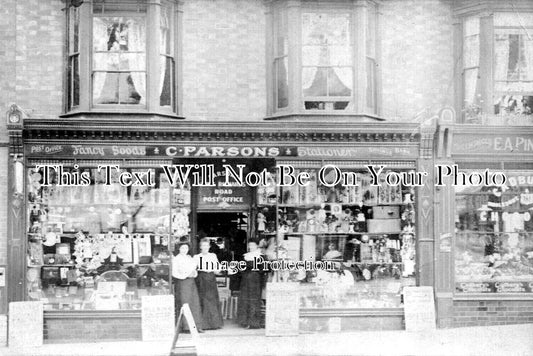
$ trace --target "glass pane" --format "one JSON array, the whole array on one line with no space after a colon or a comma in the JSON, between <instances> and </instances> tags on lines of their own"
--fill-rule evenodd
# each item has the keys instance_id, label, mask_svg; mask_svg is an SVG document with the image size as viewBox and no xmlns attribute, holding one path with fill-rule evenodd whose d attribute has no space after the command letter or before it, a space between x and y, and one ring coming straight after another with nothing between
<instances>
[{"instance_id":1,"label":"glass pane","mask_svg":"<svg viewBox=\"0 0 533 356\"><path fill-rule=\"evenodd\" d=\"M145 19L141 17L93 17L93 45L94 51L128 51L145 52L146 47L145 32Z\"/></svg>"},{"instance_id":2,"label":"glass pane","mask_svg":"<svg viewBox=\"0 0 533 356\"><path fill-rule=\"evenodd\" d=\"M79 58L80 57L76 56L72 58L73 63L72 68L72 104L73 106L77 106L79 105L80 95L80 86L79 65Z\"/></svg>"},{"instance_id":3,"label":"glass pane","mask_svg":"<svg viewBox=\"0 0 533 356\"><path fill-rule=\"evenodd\" d=\"M328 55L328 46L302 46L302 66L326 66L330 65Z\"/></svg>"},{"instance_id":4,"label":"glass pane","mask_svg":"<svg viewBox=\"0 0 533 356\"><path fill-rule=\"evenodd\" d=\"M531 219L531 201L524 198L529 195L533 188L532 172L528 171L505 172L509 182L504 189L495 186L481 187L457 187L455 199L456 203L455 221L456 229L455 257L456 291L464 293L516 293L533 292L530 287L533 280L533 260L530 255L533 250L533 219Z\"/></svg>"},{"instance_id":5,"label":"glass pane","mask_svg":"<svg viewBox=\"0 0 533 356\"><path fill-rule=\"evenodd\" d=\"M277 22L276 33L277 42L276 47L276 56L282 56L288 54L288 50L287 31L288 31L287 24L287 11L277 11L275 17Z\"/></svg>"},{"instance_id":6,"label":"glass pane","mask_svg":"<svg viewBox=\"0 0 533 356\"><path fill-rule=\"evenodd\" d=\"M71 109L73 105L72 94L73 90L72 75L73 67L72 58L69 58L68 64L67 77L67 109Z\"/></svg>"},{"instance_id":7,"label":"glass pane","mask_svg":"<svg viewBox=\"0 0 533 356\"><path fill-rule=\"evenodd\" d=\"M480 49L479 42L479 38L478 34L473 36L469 36L464 38L463 56L464 64L463 64L465 68L471 67L475 67L479 65L479 53Z\"/></svg>"},{"instance_id":8,"label":"glass pane","mask_svg":"<svg viewBox=\"0 0 533 356\"><path fill-rule=\"evenodd\" d=\"M533 96L511 95L503 95L498 97L496 102L494 106L495 110L494 114L507 115L532 115L533 111Z\"/></svg>"},{"instance_id":9,"label":"glass pane","mask_svg":"<svg viewBox=\"0 0 533 356\"><path fill-rule=\"evenodd\" d=\"M375 108L375 100L376 96L375 85L375 71L376 69L374 60L367 58L367 67L366 72L367 72L366 95L366 103L367 107L371 108Z\"/></svg>"},{"instance_id":10,"label":"glass pane","mask_svg":"<svg viewBox=\"0 0 533 356\"><path fill-rule=\"evenodd\" d=\"M309 67L307 68L303 68L302 73L302 85L303 93L305 97L314 96L327 96L327 68L313 67Z\"/></svg>"},{"instance_id":11,"label":"glass pane","mask_svg":"<svg viewBox=\"0 0 533 356\"><path fill-rule=\"evenodd\" d=\"M145 82L145 73L141 72L131 73L106 73L94 72L93 89L94 104L144 104Z\"/></svg>"},{"instance_id":12,"label":"glass pane","mask_svg":"<svg viewBox=\"0 0 533 356\"><path fill-rule=\"evenodd\" d=\"M350 46L329 46L329 65L349 66L352 64L353 52L353 48Z\"/></svg>"},{"instance_id":13,"label":"glass pane","mask_svg":"<svg viewBox=\"0 0 533 356\"><path fill-rule=\"evenodd\" d=\"M477 95L478 73L478 68L473 69L465 70L464 75L465 84L464 82L465 89L465 103L472 104L477 103Z\"/></svg>"},{"instance_id":14,"label":"glass pane","mask_svg":"<svg viewBox=\"0 0 533 356\"><path fill-rule=\"evenodd\" d=\"M302 36L304 45L334 44L341 45L348 45L351 43L350 30L350 14L330 14L304 13L302 17Z\"/></svg>"},{"instance_id":15,"label":"glass pane","mask_svg":"<svg viewBox=\"0 0 533 356\"><path fill-rule=\"evenodd\" d=\"M95 104L118 104L119 102L118 94L119 86L119 73L109 73L95 72L93 75L93 99Z\"/></svg>"},{"instance_id":16,"label":"glass pane","mask_svg":"<svg viewBox=\"0 0 533 356\"><path fill-rule=\"evenodd\" d=\"M288 57L283 58L276 61L276 67L277 71L276 75L277 79L277 108L283 108L288 106L288 70L287 72L288 64Z\"/></svg>"},{"instance_id":17,"label":"glass pane","mask_svg":"<svg viewBox=\"0 0 533 356\"><path fill-rule=\"evenodd\" d=\"M165 56L161 56L161 63L160 95L160 106L172 106L172 97L173 79L174 67L173 60Z\"/></svg>"},{"instance_id":18,"label":"glass pane","mask_svg":"<svg viewBox=\"0 0 533 356\"><path fill-rule=\"evenodd\" d=\"M306 274L291 274L287 276L290 281L299 281L301 308L396 308L402 305L402 288L416 284L416 253L415 218L416 212L414 192L410 187L371 186L371 176L362 172L345 172L357 174L359 185L350 187L342 184L329 188L316 182L318 170L309 170L310 182L307 186L282 187L278 201L285 206L278 213L278 230L284 238L278 240L278 259L317 261L334 265L330 270L311 271ZM326 110L333 102L312 101L309 106L316 105L311 109ZM331 180L335 174L326 173L326 180ZM331 285L337 286L332 294Z\"/></svg>"},{"instance_id":19,"label":"glass pane","mask_svg":"<svg viewBox=\"0 0 533 356\"><path fill-rule=\"evenodd\" d=\"M353 84L353 71L351 67L336 67L328 69L328 90L329 96L351 96L352 92Z\"/></svg>"},{"instance_id":20,"label":"glass pane","mask_svg":"<svg viewBox=\"0 0 533 356\"><path fill-rule=\"evenodd\" d=\"M144 53L120 53L120 60L119 64L120 70L127 70L144 71L146 70L145 55Z\"/></svg>"},{"instance_id":21,"label":"glass pane","mask_svg":"<svg viewBox=\"0 0 533 356\"><path fill-rule=\"evenodd\" d=\"M367 11L367 25L366 46L367 56L371 57L375 57L376 32L376 6L372 4L368 6Z\"/></svg>"},{"instance_id":22,"label":"glass pane","mask_svg":"<svg viewBox=\"0 0 533 356\"><path fill-rule=\"evenodd\" d=\"M45 310L123 310L140 309L142 296L170 293L168 280L170 259L168 231L171 213L168 205L170 188L156 179L156 186L151 189L137 187L129 191L118 184L113 173L111 186L105 186L95 170L86 169L82 171L95 178L89 187L58 187L54 176L52 186L42 187L42 172L29 169L28 188L32 203L28 210L28 234L30 238L28 250L28 268L27 275L29 300L43 301ZM162 172L156 172L155 177L161 176Z\"/></svg>"},{"instance_id":23,"label":"glass pane","mask_svg":"<svg viewBox=\"0 0 533 356\"><path fill-rule=\"evenodd\" d=\"M499 80L506 81L507 79L508 66L509 54L509 36L504 33L496 33L495 36L494 48L495 56L495 70L494 72L495 80Z\"/></svg>"},{"instance_id":24,"label":"glass pane","mask_svg":"<svg viewBox=\"0 0 533 356\"><path fill-rule=\"evenodd\" d=\"M464 28L463 32L465 37L468 36L478 35L480 31L480 21L478 17L470 17L465 20L464 24Z\"/></svg>"},{"instance_id":25,"label":"glass pane","mask_svg":"<svg viewBox=\"0 0 533 356\"><path fill-rule=\"evenodd\" d=\"M119 53L98 52L93 54L93 70L110 70L117 71L121 69L121 59Z\"/></svg>"},{"instance_id":26,"label":"glass pane","mask_svg":"<svg viewBox=\"0 0 533 356\"><path fill-rule=\"evenodd\" d=\"M171 9L167 6L161 6L160 29L160 54L171 54L171 33L170 31L171 27L170 18L171 20L170 13Z\"/></svg>"},{"instance_id":27,"label":"glass pane","mask_svg":"<svg viewBox=\"0 0 533 356\"><path fill-rule=\"evenodd\" d=\"M75 53L79 51L79 9L74 7L72 7L70 11L71 11L71 15L70 19L71 23L70 32L71 30L70 37L70 49L71 53Z\"/></svg>"}]
</instances>

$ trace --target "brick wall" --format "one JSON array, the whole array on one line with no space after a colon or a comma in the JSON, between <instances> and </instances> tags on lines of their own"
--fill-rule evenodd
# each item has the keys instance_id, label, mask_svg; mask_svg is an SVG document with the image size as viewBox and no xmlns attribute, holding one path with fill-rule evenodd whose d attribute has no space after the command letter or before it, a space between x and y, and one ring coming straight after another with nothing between
<instances>
[{"instance_id":1,"label":"brick wall","mask_svg":"<svg viewBox=\"0 0 533 356\"><path fill-rule=\"evenodd\" d=\"M533 300L527 301L496 300L482 301L459 301L454 301L453 322L453 326L474 326L491 325L512 324L533 323Z\"/></svg>"},{"instance_id":2,"label":"brick wall","mask_svg":"<svg viewBox=\"0 0 533 356\"><path fill-rule=\"evenodd\" d=\"M12 100L29 113L32 118L56 118L62 109L63 51L65 31L65 15L63 10L64 4L59 0L27 0L16 2L16 43L15 94Z\"/></svg>"},{"instance_id":3,"label":"brick wall","mask_svg":"<svg viewBox=\"0 0 533 356\"><path fill-rule=\"evenodd\" d=\"M260 120L266 115L265 20L265 8L261 0L196 0L184 2L183 11L183 111L186 118L199 120L221 119L219 120Z\"/></svg>"},{"instance_id":4,"label":"brick wall","mask_svg":"<svg viewBox=\"0 0 533 356\"><path fill-rule=\"evenodd\" d=\"M382 99L382 116L391 121L413 121L417 113L425 111L432 113L438 112L442 107L452 104L453 88L453 30L452 26L453 22L449 1L437 0L396 0L383 2L382 11L382 86L383 90Z\"/></svg>"},{"instance_id":5,"label":"brick wall","mask_svg":"<svg viewBox=\"0 0 533 356\"><path fill-rule=\"evenodd\" d=\"M123 318L119 317L113 318L85 318L81 319L63 318L44 318L44 340L49 342L66 341L83 341L85 342L103 340L141 340L141 318L139 314L139 318Z\"/></svg>"}]
</instances>

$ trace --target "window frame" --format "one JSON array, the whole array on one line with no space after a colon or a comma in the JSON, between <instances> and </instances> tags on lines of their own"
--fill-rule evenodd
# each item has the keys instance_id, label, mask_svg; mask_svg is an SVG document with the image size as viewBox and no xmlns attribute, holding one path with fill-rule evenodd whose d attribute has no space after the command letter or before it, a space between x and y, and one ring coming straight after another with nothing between
<instances>
[{"instance_id":1,"label":"window frame","mask_svg":"<svg viewBox=\"0 0 533 356\"><path fill-rule=\"evenodd\" d=\"M179 117L181 108L181 59L180 55L181 41L179 37L181 35L182 3L177 0L138 0L146 10L138 11L126 8L133 3L122 3L117 0L84 1L77 9L79 16L79 63L80 80L79 87L80 97L78 106L72 106L69 82L70 40L70 24L67 28L66 42L66 59L64 101L64 113L61 117L67 117L92 113L98 114L117 113L142 114L158 114L171 117ZM105 70L95 70L93 60L94 51L93 44L93 17L114 17L116 16L142 16L145 20L145 66L145 99L144 104L98 104L93 102L93 80L95 72L110 72ZM169 41L171 45L169 56L173 59L174 70L171 74L171 105L160 105L160 96L159 91L161 74L160 62L160 26L162 6L168 7L170 26L168 33L171 37ZM93 6L99 6L107 3L114 7L108 11L93 11ZM70 7L67 12L67 24L71 23L71 12ZM116 6L125 6L124 10L119 10Z\"/></svg>"},{"instance_id":2,"label":"window frame","mask_svg":"<svg viewBox=\"0 0 533 356\"><path fill-rule=\"evenodd\" d=\"M379 115L381 98L381 84L379 66L381 60L379 23L380 11L378 2L373 0L355 1L357 0L328 2L327 4L285 0L271 3L267 18L267 25L269 29L267 33L267 91L267 119L273 119L290 115L327 115L340 116L367 115L376 117ZM333 102L337 100L342 101L349 101L351 108L344 110L331 110L305 109L305 103L304 99L302 83L302 62L303 40L302 35L303 17L304 13L344 13L350 15L351 49L353 74L352 85L352 92L350 96L341 96L315 97L321 101ZM288 107L277 108L277 80L275 71L276 67L277 25L280 12L285 12L288 20ZM367 33L368 29L367 24L370 6L374 7L375 25L374 45L375 51L373 58L375 71L374 72L372 89L374 102L374 108L367 106Z\"/></svg>"},{"instance_id":3,"label":"window frame","mask_svg":"<svg viewBox=\"0 0 533 356\"><path fill-rule=\"evenodd\" d=\"M454 26L454 62L456 63L454 80L456 89L455 100L455 111L462 114L457 116L458 123L467 123L467 111L473 111L482 118L483 124L490 123L500 117L507 121L498 123L498 125L508 124L507 120L513 117L502 116L494 113L494 104L500 92L496 90L496 82L495 71L496 65L495 42L495 35L497 30L506 28L513 29L521 29L521 26L494 26L494 15L498 13L533 13L533 3L527 2L521 2L514 5L492 0L484 3L469 1L456 5L453 9L456 20ZM465 67L465 59L463 51L465 43L465 32L466 22L473 18L479 18L479 25L478 34L479 38L478 61L478 67ZM469 106L466 101L466 79L465 74L466 70L478 68L477 82L475 92L476 102ZM533 95L533 91L521 92L506 92L510 95L520 95L529 96ZM525 27L531 30L531 25Z\"/></svg>"}]
</instances>

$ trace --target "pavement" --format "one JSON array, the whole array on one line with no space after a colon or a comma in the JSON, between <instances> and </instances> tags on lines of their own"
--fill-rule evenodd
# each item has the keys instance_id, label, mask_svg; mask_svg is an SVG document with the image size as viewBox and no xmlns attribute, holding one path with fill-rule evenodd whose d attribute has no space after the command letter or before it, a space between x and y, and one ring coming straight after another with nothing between
<instances>
[{"instance_id":1,"label":"pavement","mask_svg":"<svg viewBox=\"0 0 533 356\"><path fill-rule=\"evenodd\" d=\"M199 356L213 355L348 355L383 356L387 355L410 356L431 356L466 355L486 356L490 355L521 356L533 356L533 324L522 324L520 325L509 325L442 329L420 333L408 332L404 330L388 331L368 331L312 334L302 334L292 337L264 337L264 329L258 330L228 330L208 331L200 336L197 348ZM23 355L42 356L94 356L98 355L113 356L150 356L169 355L171 340L156 342L136 341L81 343L45 344L39 347L29 347L17 349L0 347L0 356L19 356Z\"/></svg>"}]
</instances>

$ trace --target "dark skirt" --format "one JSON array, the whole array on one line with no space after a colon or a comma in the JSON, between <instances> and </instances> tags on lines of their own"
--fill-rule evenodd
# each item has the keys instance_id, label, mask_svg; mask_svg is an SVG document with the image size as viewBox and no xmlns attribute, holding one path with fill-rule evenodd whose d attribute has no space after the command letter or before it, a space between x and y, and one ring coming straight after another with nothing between
<instances>
[{"instance_id":1,"label":"dark skirt","mask_svg":"<svg viewBox=\"0 0 533 356\"><path fill-rule=\"evenodd\" d=\"M197 329L203 329L203 323L198 292L194 278L179 279L173 278L176 313L176 321L183 304L188 303L192 313ZM188 326L183 316L181 326L183 330L189 330Z\"/></svg>"},{"instance_id":2,"label":"dark skirt","mask_svg":"<svg viewBox=\"0 0 533 356\"><path fill-rule=\"evenodd\" d=\"M216 277L214 273L199 271L196 280L196 282L200 299L200 303L202 315L203 327L205 329L220 329L223 325L223 320L217 285L216 282Z\"/></svg>"},{"instance_id":3,"label":"dark skirt","mask_svg":"<svg viewBox=\"0 0 533 356\"><path fill-rule=\"evenodd\" d=\"M240 293L238 301L238 320L240 325L244 326L248 326L251 328L258 328L262 327L262 319L261 310L262 302L261 298L262 288L262 276L260 272L252 271L247 271L242 274L240 289Z\"/></svg>"}]
</instances>

